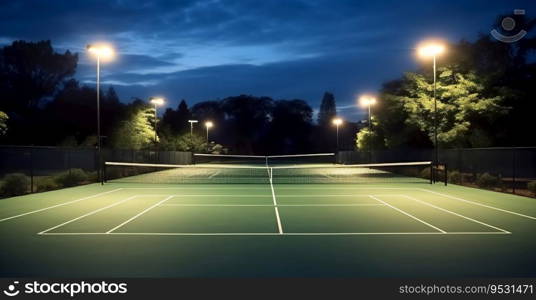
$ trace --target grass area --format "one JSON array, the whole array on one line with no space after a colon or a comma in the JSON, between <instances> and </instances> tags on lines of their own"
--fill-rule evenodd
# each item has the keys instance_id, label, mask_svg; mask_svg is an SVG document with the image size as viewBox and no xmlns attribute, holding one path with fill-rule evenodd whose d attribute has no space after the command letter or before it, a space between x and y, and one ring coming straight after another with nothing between
<instances>
[{"instance_id":1,"label":"grass area","mask_svg":"<svg viewBox=\"0 0 536 300\"><path fill-rule=\"evenodd\" d=\"M0 259L2 276L135 277L305 277L513 277L536 276L535 259L536 199L452 185L416 183L372 185L354 184L135 184L109 183L103 186L94 184L0 200L0 233L2 240Z\"/></svg>"}]
</instances>

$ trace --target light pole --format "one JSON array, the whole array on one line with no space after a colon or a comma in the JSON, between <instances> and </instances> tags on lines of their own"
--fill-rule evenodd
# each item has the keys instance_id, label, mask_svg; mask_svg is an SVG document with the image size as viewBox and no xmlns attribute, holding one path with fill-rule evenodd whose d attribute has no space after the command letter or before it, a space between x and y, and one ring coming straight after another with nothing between
<instances>
[{"instance_id":1,"label":"light pole","mask_svg":"<svg viewBox=\"0 0 536 300\"><path fill-rule=\"evenodd\" d=\"M365 95L360 97L360 102L361 106L364 106L368 108L368 120L369 130L372 132L371 110L371 106L375 105L377 101L375 100L377 99L371 96Z\"/></svg>"},{"instance_id":2,"label":"light pole","mask_svg":"<svg viewBox=\"0 0 536 300\"><path fill-rule=\"evenodd\" d=\"M211 121L207 121L205 122L206 132L206 137L207 149L207 153L209 150L209 129L213 127L213 123Z\"/></svg>"},{"instance_id":3,"label":"light pole","mask_svg":"<svg viewBox=\"0 0 536 300\"><path fill-rule=\"evenodd\" d=\"M191 131L190 129L191 139L193 136L193 127L194 123L198 123L198 120L188 120L189 124L190 122L190 127Z\"/></svg>"},{"instance_id":4,"label":"light pole","mask_svg":"<svg viewBox=\"0 0 536 300\"><path fill-rule=\"evenodd\" d=\"M433 182L437 181L436 180L436 172L435 170L438 166L438 121L437 108L436 85L436 57L441 54L445 51L445 47L441 44L433 42L429 42L419 47L418 52L421 57L433 57L433 90L434 112L434 145L435 149L434 154L434 163L435 167L432 177Z\"/></svg>"},{"instance_id":5,"label":"light pole","mask_svg":"<svg viewBox=\"0 0 536 300\"><path fill-rule=\"evenodd\" d=\"M332 121L332 122L336 127L336 149L338 152L339 148L339 127L343 122L344 121L340 118L334 118Z\"/></svg>"},{"instance_id":6,"label":"light pole","mask_svg":"<svg viewBox=\"0 0 536 300\"><path fill-rule=\"evenodd\" d=\"M100 65L101 59L111 58L113 56L114 52L112 48L108 46L104 45L93 45L89 44L86 48L89 53L95 55L97 60L97 65L96 88L97 112L97 124L98 154L98 175L99 181L103 184L102 168L103 160L102 162L101 140L100 117Z\"/></svg>"},{"instance_id":7,"label":"light pole","mask_svg":"<svg viewBox=\"0 0 536 300\"><path fill-rule=\"evenodd\" d=\"M154 104L155 113L154 114L154 130L155 132L154 137L154 141L156 147L157 141L157 106L162 106L164 103L165 102L163 98L157 97L151 97L150 99L150 103Z\"/></svg>"}]
</instances>

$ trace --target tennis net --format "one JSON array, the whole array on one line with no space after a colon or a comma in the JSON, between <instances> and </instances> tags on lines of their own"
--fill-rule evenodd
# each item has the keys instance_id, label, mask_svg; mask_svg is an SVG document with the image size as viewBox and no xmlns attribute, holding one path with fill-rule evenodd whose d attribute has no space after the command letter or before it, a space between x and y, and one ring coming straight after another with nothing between
<instances>
[{"instance_id":1,"label":"tennis net","mask_svg":"<svg viewBox=\"0 0 536 300\"><path fill-rule=\"evenodd\" d=\"M276 166L263 166L231 164L207 164L185 165L153 164L114 162L105 162L105 180L109 182L177 184L184 183L188 184L227 183L231 184L264 183L272 183L276 184L285 183L293 184L320 183L348 183L352 184L363 183L429 183L432 164L428 162L416 162L394 163L350 165L320 164L311 164Z\"/></svg>"},{"instance_id":2,"label":"tennis net","mask_svg":"<svg viewBox=\"0 0 536 300\"><path fill-rule=\"evenodd\" d=\"M301 154L285 155L270 155L266 156L252 155L240 155L218 154L208 154L194 153L193 156L195 164L235 164L256 166L261 165L277 166L280 165L315 164L331 164L335 163L336 153L330 153Z\"/></svg>"}]
</instances>

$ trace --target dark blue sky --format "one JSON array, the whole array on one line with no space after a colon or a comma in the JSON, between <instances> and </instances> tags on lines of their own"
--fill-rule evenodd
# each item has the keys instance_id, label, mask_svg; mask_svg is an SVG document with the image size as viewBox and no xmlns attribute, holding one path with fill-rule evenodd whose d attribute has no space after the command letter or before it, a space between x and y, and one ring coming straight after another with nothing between
<instances>
[{"instance_id":1,"label":"dark blue sky","mask_svg":"<svg viewBox=\"0 0 536 300\"><path fill-rule=\"evenodd\" d=\"M536 9L536 0L516 1L469 0L461 1L408 0L386 1L304 0L177 0L155 1L120 0L89 1L84 0L35 0L31 1L0 1L0 45L19 39L36 41L50 39L58 51L70 50L81 54L76 78L88 84L94 83L94 62L84 51L85 44L101 41L112 43L119 54L114 61L103 65L102 80L107 84L113 84L122 100L127 101L134 96L145 98L154 95L164 96L174 108L182 97L191 105L195 102L241 94L250 94L278 99L300 98L308 101L315 110L325 90L335 94L340 114L351 120L358 120L363 112L355 105L357 94L373 93L387 80L394 79L418 67L414 48L422 39L438 37L454 42L464 39L473 40L478 33L489 34L497 14L509 14L515 9L525 9L528 16L533 16Z\"/></svg>"}]
</instances>

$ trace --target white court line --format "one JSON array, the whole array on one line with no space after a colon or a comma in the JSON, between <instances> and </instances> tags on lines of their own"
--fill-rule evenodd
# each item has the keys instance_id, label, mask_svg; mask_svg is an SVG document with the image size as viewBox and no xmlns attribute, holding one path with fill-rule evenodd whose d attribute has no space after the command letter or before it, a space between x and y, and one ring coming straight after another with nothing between
<instances>
[{"instance_id":1,"label":"white court line","mask_svg":"<svg viewBox=\"0 0 536 300\"><path fill-rule=\"evenodd\" d=\"M483 222L477 220L457 213L451 211L437 206L432 204L425 201L420 200L410 196L404 195L404 197L418 202L448 213L458 216L477 223L506 233L511 233L508 231L500 228Z\"/></svg>"},{"instance_id":2,"label":"white court line","mask_svg":"<svg viewBox=\"0 0 536 300\"><path fill-rule=\"evenodd\" d=\"M527 218L531 219L536 220L536 217L523 214L476 202L445 194L421 188L413 188L393 187L391 188L387 187L375 186L370 186L351 187L345 186L337 186L337 190L369 190L373 189L382 190L417 190L432 193L449 198L460 201L484 207ZM266 189L261 187L203 187L202 190L211 189L229 189L233 190L248 189L248 190L255 189ZM195 189L199 190L199 187L183 187L179 188L163 187L155 188L157 187L148 187L142 188L130 187L126 187L122 189L160 189L164 190L169 189ZM303 189L303 187L287 186L283 185L279 185L277 189L286 189L290 190L299 189ZM331 188L329 187L321 187L311 186L306 189L311 190L321 189L323 190Z\"/></svg>"},{"instance_id":3,"label":"white court line","mask_svg":"<svg viewBox=\"0 0 536 300\"><path fill-rule=\"evenodd\" d=\"M380 199L372 195L370 195L370 197L392 208L400 212L401 213L406 215L428 226L434 229L439 231L444 234L447 233L447 232L441 229L422 220L400 209L395 207Z\"/></svg>"},{"instance_id":4,"label":"white court line","mask_svg":"<svg viewBox=\"0 0 536 300\"><path fill-rule=\"evenodd\" d=\"M257 197L264 198L272 198L272 195L244 195L222 194L143 194L139 196L156 197L168 196L179 197L226 197L247 198ZM279 198L283 197L304 198L330 197L364 197L368 198L370 195L364 195L342 194L326 194L304 195L299 195L289 194L287 195L283 194L283 195L279 194L278 196ZM402 194L379 194L382 196L386 195L391 196L404 195Z\"/></svg>"},{"instance_id":5,"label":"white court line","mask_svg":"<svg viewBox=\"0 0 536 300\"><path fill-rule=\"evenodd\" d=\"M536 220L536 217L531 216L507 210L476 202L467 200L457 197L425 189L417 188L419 190L428 192L432 193L452 199L472 204L492 209L519 216L531 219Z\"/></svg>"},{"instance_id":6,"label":"white court line","mask_svg":"<svg viewBox=\"0 0 536 300\"><path fill-rule=\"evenodd\" d=\"M193 195L185 194L144 194L139 196L158 197L168 196L179 197L227 197L248 198L257 197L266 198L270 198L272 197L271 193L270 195L243 195L223 194L191 194Z\"/></svg>"},{"instance_id":7,"label":"white court line","mask_svg":"<svg viewBox=\"0 0 536 300\"><path fill-rule=\"evenodd\" d=\"M89 216L101 211L112 207L132 199L138 197L138 195L134 195L134 196L129 197L120 201L107 206L101 208L90 212L70 220L60 224L47 229L38 233L39 234L43 234L47 232L63 226L83 218L87 216Z\"/></svg>"},{"instance_id":8,"label":"white court line","mask_svg":"<svg viewBox=\"0 0 536 300\"><path fill-rule=\"evenodd\" d=\"M448 235L497 235L510 234L504 232L494 231L492 232L448 232L444 233L440 232L337 232L315 233L282 233L282 234L273 232L265 233L198 233L150 232L143 232L139 233L133 232L119 232L105 233L101 232L89 233L45 233L42 235L61 235L66 236L89 235L104 235L108 236L112 235L153 236L285 236L283 235L292 236L345 236L368 235L439 235L443 236Z\"/></svg>"},{"instance_id":9,"label":"white court line","mask_svg":"<svg viewBox=\"0 0 536 300\"><path fill-rule=\"evenodd\" d=\"M100 193L93 195L81 198L67 202L36 210L17 215L1 219L0 218L0 222L16 218L35 213L62 206L74 203L92 198L118 191L124 189L122 188L118 188L113 190L105 192Z\"/></svg>"},{"instance_id":10,"label":"white court line","mask_svg":"<svg viewBox=\"0 0 536 300\"><path fill-rule=\"evenodd\" d=\"M361 194L363 195L347 194L322 194L304 195L284 194L278 194L278 198L286 197L303 198L309 198L330 197L353 197L357 198L358 197L369 198L369 195ZM381 196L387 195L391 196L395 195L403 195L401 194L379 194ZM377 197L378 194L373 194Z\"/></svg>"},{"instance_id":11,"label":"white court line","mask_svg":"<svg viewBox=\"0 0 536 300\"><path fill-rule=\"evenodd\" d=\"M271 170L267 167L268 174L269 178L270 186L272 194L274 208L277 222L279 234L283 234L283 230L282 226L278 209L277 204L272 178L271 173L270 175Z\"/></svg>"},{"instance_id":12,"label":"white court line","mask_svg":"<svg viewBox=\"0 0 536 300\"><path fill-rule=\"evenodd\" d=\"M120 224L106 232L108 234L109 234L115 230L118 229L128 223L142 215L148 211L159 205L164 202L173 197L174 196L170 196L166 198L147 208L141 212L130 218L124 222Z\"/></svg>"},{"instance_id":13,"label":"white court line","mask_svg":"<svg viewBox=\"0 0 536 300\"><path fill-rule=\"evenodd\" d=\"M315 206L322 207L332 207L361 206L385 206L385 204L379 203L367 203L345 204L279 204L275 205L271 204L270 205L264 204L185 204L169 203L165 203L158 206L178 206L201 207L275 207L273 206L280 207L317 207Z\"/></svg>"},{"instance_id":14,"label":"white court line","mask_svg":"<svg viewBox=\"0 0 536 300\"><path fill-rule=\"evenodd\" d=\"M217 175L221 173L221 170L219 170L213 173L213 174L208 177L210 179Z\"/></svg>"},{"instance_id":15,"label":"white court line","mask_svg":"<svg viewBox=\"0 0 536 300\"><path fill-rule=\"evenodd\" d=\"M144 187L125 187L122 189L129 189L136 190L140 189L145 190L166 190L170 189L174 190L178 190L191 189L198 190L217 189L215 190L226 189L237 190L244 189L248 190L257 189L267 189L267 187L261 187L262 184L258 184L257 183L258 187L252 186L244 186L245 184L236 184L242 187L223 186L219 187L208 187L201 185L204 187L150 187L152 186ZM391 188L379 186L370 186L350 187L346 186L326 187L326 184L317 184L325 187L316 187L311 184L303 184L307 186L307 190L312 189L320 189L324 190L328 189L347 190L368 190L372 189L385 190L419 190L419 188ZM303 187L293 187L294 184L290 184L287 186L282 184L278 186L278 189L298 189L303 190Z\"/></svg>"}]
</instances>

